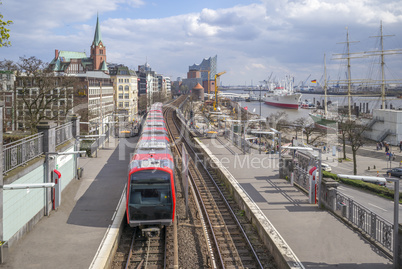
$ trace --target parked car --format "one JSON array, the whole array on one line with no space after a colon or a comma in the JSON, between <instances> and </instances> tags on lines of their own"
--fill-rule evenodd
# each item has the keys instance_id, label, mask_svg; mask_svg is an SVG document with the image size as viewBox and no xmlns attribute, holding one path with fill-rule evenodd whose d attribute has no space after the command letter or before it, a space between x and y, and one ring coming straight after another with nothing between
<instances>
[{"instance_id":1,"label":"parked car","mask_svg":"<svg viewBox=\"0 0 402 269\"><path fill-rule=\"evenodd\" d=\"M332 169L328 164L322 163L321 164L322 170L327 172L331 172L332 170Z\"/></svg>"},{"instance_id":2,"label":"parked car","mask_svg":"<svg viewBox=\"0 0 402 269\"><path fill-rule=\"evenodd\" d=\"M392 169L387 171L387 174L395 177L402 178L402 168L394 168Z\"/></svg>"}]
</instances>

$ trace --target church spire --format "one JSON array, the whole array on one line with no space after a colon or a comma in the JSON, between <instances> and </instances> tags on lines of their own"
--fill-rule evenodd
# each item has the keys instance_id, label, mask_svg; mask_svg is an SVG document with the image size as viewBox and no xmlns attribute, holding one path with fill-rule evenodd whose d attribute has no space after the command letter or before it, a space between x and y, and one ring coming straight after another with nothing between
<instances>
[{"instance_id":1,"label":"church spire","mask_svg":"<svg viewBox=\"0 0 402 269\"><path fill-rule=\"evenodd\" d=\"M99 23L99 18L97 14L97 20L95 32L93 43L96 46L98 46L101 41L102 38L101 35Z\"/></svg>"}]
</instances>

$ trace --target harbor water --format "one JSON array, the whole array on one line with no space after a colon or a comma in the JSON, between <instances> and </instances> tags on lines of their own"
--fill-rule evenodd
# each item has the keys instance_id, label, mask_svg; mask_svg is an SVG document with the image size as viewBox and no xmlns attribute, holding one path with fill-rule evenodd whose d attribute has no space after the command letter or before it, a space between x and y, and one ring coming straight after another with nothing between
<instances>
[{"instance_id":1,"label":"harbor water","mask_svg":"<svg viewBox=\"0 0 402 269\"><path fill-rule=\"evenodd\" d=\"M262 102L261 105L261 113L260 110L260 102L256 101L249 102L243 101L238 102L243 108L247 107L248 111L259 116L260 112L262 117L267 117L271 115L281 111L285 111L288 116L287 120L292 121L304 117L309 118L309 114L315 110L313 109L286 109L267 105ZM381 109L381 97L357 96L351 96L351 104L352 108L355 105L360 108L360 112L364 113L367 111L371 114L374 109ZM327 97L327 101L339 107L348 105L348 95L331 95ZM303 94L301 98L301 102L315 103L317 106L317 102L322 105L324 102L324 95L316 94ZM386 97L386 108L402 109L402 99L394 97ZM258 91L253 93L258 96L260 95ZM237 92L232 93L239 93L239 91L235 91ZM262 96L264 93L262 91Z\"/></svg>"}]
</instances>

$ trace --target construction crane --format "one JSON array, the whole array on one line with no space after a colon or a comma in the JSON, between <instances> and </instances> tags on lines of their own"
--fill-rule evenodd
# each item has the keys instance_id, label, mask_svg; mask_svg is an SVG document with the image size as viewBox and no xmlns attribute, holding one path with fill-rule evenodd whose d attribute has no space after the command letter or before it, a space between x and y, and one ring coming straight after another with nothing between
<instances>
[{"instance_id":1,"label":"construction crane","mask_svg":"<svg viewBox=\"0 0 402 269\"><path fill-rule=\"evenodd\" d=\"M219 103L218 96L218 91L217 78L218 78L222 75L226 73L226 71L222 71L224 72L221 72L217 74L215 74L215 100L213 104L214 110L215 111L217 110L218 104Z\"/></svg>"},{"instance_id":2,"label":"construction crane","mask_svg":"<svg viewBox=\"0 0 402 269\"><path fill-rule=\"evenodd\" d=\"M308 80L311 76L311 73L302 84L302 90L304 91Z\"/></svg>"},{"instance_id":3,"label":"construction crane","mask_svg":"<svg viewBox=\"0 0 402 269\"><path fill-rule=\"evenodd\" d=\"M269 85L268 85L270 82L271 78L273 74L273 73L272 71L268 79L268 80L259 81L260 84L264 84L267 88L267 90L271 90L269 89Z\"/></svg>"}]
</instances>

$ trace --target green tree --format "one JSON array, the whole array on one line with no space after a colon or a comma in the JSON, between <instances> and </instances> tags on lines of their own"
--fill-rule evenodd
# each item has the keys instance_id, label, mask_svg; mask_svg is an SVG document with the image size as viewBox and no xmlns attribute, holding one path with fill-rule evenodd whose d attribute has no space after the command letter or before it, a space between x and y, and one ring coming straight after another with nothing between
<instances>
[{"instance_id":1,"label":"green tree","mask_svg":"<svg viewBox=\"0 0 402 269\"><path fill-rule=\"evenodd\" d=\"M9 41L8 40L10 36L9 31L10 31L7 27L13 23L13 22L9 20L7 21L3 20L3 16L4 15L0 14L0 31L1 35L0 40L0 47L6 46L11 46L11 42ZM0 5L2 4L0 1Z\"/></svg>"}]
</instances>

